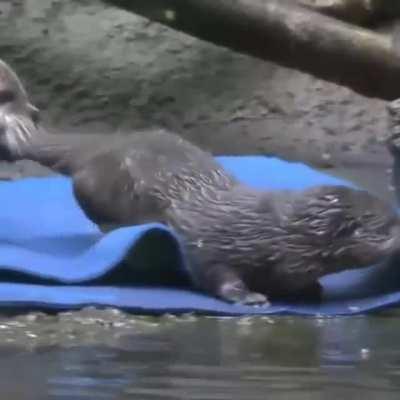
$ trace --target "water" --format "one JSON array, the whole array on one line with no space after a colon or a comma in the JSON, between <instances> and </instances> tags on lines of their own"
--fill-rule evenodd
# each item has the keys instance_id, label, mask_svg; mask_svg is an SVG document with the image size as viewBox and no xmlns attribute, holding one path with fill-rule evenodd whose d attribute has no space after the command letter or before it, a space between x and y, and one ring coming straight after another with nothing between
<instances>
[{"instance_id":1,"label":"water","mask_svg":"<svg viewBox=\"0 0 400 400\"><path fill-rule=\"evenodd\" d=\"M117 311L88 309L83 311L52 316L37 314L0 319L0 386L2 399L72 399L144 399L226 400L291 399L397 399L400 386L400 346L399 335L400 321L396 313L368 316L324 319L292 317L262 318L213 318L186 316L180 317L133 317Z\"/></svg>"}]
</instances>

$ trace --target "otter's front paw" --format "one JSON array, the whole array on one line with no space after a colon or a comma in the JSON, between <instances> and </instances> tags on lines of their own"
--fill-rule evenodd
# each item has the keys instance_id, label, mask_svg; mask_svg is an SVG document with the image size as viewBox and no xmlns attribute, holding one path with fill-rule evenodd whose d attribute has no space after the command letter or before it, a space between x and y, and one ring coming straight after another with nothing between
<instances>
[{"instance_id":1,"label":"otter's front paw","mask_svg":"<svg viewBox=\"0 0 400 400\"><path fill-rule=\"evenodd\" d=\"M269 306L268 300L266 296L260 293L248 291L241 282L230 282L222 285L220 289L220 297L229 302L239 304L245 305L264 306Z\"/></svg>"}]
</instances>

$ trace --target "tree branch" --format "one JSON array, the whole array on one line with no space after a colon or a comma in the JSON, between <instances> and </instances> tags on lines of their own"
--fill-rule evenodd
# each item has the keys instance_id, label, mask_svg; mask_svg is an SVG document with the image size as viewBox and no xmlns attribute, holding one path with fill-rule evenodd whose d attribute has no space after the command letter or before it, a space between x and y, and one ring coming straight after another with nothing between
<instances>
[{"instance_id":1,"label":"tree branch","mask_svg":"<svg viewBox=\"0 0 400 400\"><path fill-rule=\"evenodd\" d=\"M172 28L212 43L311 74L322 79L346 86L363 95L391 100L400 96L400 58L393 50L391 39L387 36L374 33L368 30L356 27L283 0L163 0L103 0L109 3L157 21Z\"/></svg>"}]
</instances>

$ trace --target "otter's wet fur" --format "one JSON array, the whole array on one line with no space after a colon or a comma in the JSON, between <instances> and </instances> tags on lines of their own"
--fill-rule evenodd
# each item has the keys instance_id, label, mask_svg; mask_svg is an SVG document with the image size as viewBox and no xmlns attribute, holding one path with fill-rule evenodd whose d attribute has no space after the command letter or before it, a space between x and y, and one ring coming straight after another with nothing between
<instances>
[{"instance_id":1,"label":"otter's wet fur","mask_svg":"<svg viewBox=\"0 0 400 400\"><path fill-rule=\"evenodd\" d=\"M384 260L398 248L400 233L398 216L389 205L364 191L340 186L322 186L299 192L291 191L274 192L260 191L242 184L230 174L208 153L174 134L161 130L152 130L125 137L105 136L53 135L46 132L32 116L27 98L16 106L11 98L0 104L0 149L4 160L31 159L72 177L77 200L88 217L100 226L106 225L121 226L157 221L172 227L180 236L190 272L194 282L200 289L228 301L250 304L267 304L267 298L291 295L320 294L319 277L350 268L366 267ZM2 88L14 87L16 99L23 85L10 84L17 75L0 73L0 99ZM5 64L0 66L0 70L10 68Z\"/></svg>"}]
</instances>

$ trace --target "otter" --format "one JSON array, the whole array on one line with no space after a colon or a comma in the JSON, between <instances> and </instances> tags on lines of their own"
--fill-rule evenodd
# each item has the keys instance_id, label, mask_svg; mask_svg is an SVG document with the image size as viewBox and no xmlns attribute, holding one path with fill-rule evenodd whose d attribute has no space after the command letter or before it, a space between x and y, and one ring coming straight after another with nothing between
<instances>
[{"instance_id":1,"label":"otter","mask_svg":"<svg viewBox=\"0 0 400 400\"><path fill-rule=\"evenodd\" d=\"M166 130L150 130L123 137L91 135L84 138L75 134L51 134L44 129L37 116L33 117L30 103L16 74L11 72L10 67L3 63L0 67L0 149L2 158L11 161L29 159L40 163L72 178L76 199L88 218L100 226L112 226L117 227L150 222L160 222L170 227L178 234L190 276L198 289L229 302L268 306L268 299L289 296L320 298L321 288L318 279L325 275L352 268L362 268L378 263L391 255L399 247L400 227L398 215L389 205L365 191L341 186L321 186L301 191L284 191L274 192L258 190L242 183L229 173L208 153L186 140ZM5 97L1 91L14 91Z\"/></svg>"}]
</instances>

